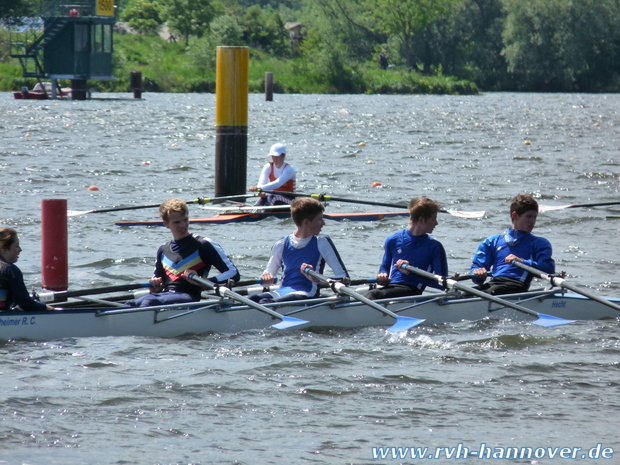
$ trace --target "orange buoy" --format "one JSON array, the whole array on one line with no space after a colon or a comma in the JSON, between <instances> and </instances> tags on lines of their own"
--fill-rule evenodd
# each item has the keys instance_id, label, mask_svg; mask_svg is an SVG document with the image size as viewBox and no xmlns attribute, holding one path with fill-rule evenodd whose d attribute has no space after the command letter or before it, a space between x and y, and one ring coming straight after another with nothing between
<instances>
[{"instance_id":1,"label":"orange buoy","mask_svg":"<svg viewBox=\"0 0 620 465\"><path fill-rule=\"evenodd\" d=\"M149 161L144 161L143 160L142 165L149 165L152 163Z\"/></svg>"},{"instance_id":2,"label":"orange buoy","mask_svg":"<svg viewBox=\"0 0 620 465\"><path fill-rule=\"evenodd\" d=\"M379 182L373 182L371 185L371 187L379 187L383 185Z\"/></svg>"},{"instance_id":3,"label":"orange buoy","mask_svg":"<svg viewBox=\"0 0 620 465\"><path fill-rule=\"evenodd\" d=\"M91 191L98 191L99 189L98 187L93 185L93 186L88 187L88 190Z\"/></svg>"}]
</instances>

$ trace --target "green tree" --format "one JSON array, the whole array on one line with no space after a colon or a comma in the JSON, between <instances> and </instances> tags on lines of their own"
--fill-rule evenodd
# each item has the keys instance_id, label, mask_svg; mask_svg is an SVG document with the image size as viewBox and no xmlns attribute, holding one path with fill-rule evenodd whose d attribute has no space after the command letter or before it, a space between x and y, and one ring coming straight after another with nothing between
<instances>
[{"instance_id":1,"label":"green tree","mask_svg":"<svg viewBox=\"0 0 620 465\"><path fill-rule=\"evenodd\" d=\"M0 0L0 23L4 23L8 25L15 24L21 24L21 18L35 15L35 3L31 0Z\"/></svg>"},{"instance_id":2,"label":"green tree","mask_svg":"<svg viewBox=\"0 0 620 465\"><path fill-rule=\"evenodd\" d=\"M481 89L492 90L506 89L510 84L507 72L507 64L501 53L503 48L502 33L504 21L501 0L463 0L442 19L432 24L419 36L414 45L414 52L418 63L422 63L425 69L442 69L444 74L456 76L462 79L474 80Z\"/></svg>"},{"instance_id":3,"label":"green tree","mask_svg":"<svg viewBox=\"0 0 620 465\"><path fill-rule=\"evenodd\" d=\"M256 4L246 10L246 12L241 21L241 26L243 30L242 39L247 46L263 50L275 56L284 56L288 51L288 35L281 17L278 12L274 10L269 6L262 9Z\"/></svg>"},{"instance_id":4,"label":"green tree","mask_svg":"<svg viewBox=\"0 0 620 465\"><path fill-rule=\"evenodd\" d=\"M317 83L320 87L330 93L358 93L362 88L359 74L353 65L346 60L343 44L336 41L330 42L329 38L321 37L314 31L310 31L301 46L301 56L295 60L294 69L295 74L302 75Z\"/></svg>"},{"instance_id":5,"label":"green tree","mask_svg":"<svg viewBox=\"0 0 620 465\"><path fill-rule=\"evenodd\" d=\"M157 0L130 0L120 17L122 21L126 21L128 25L140 33L148 35L158 35L164 21L163 17L164 13L164 9Z\"/></svg>"},{"instance_id":6,"label":"green tree","mask_svg":"<svg viewBox=\"0 0 620 465\"><path fill-rule=\"evenodd\" d=\"M360 2L349 0L307 0L304 4L301 19L307 29L315 30L320 39L331 44L338 43L341 48L341 53L348 58L360 62L365 61L373 57L377 45L385 42L389 39L386 33L377 30L375 21L365 15L365 8Z\"/></svg>"},{"instance_id":7,"label":"green tree","mask_svg":"<svg viewBox=\"0 0 620 465\"><path fill-rule=\"evenodd\" d=\"M217 9L210 0L165 0L166 16L167 22L170 29L180 34L184 37L186 46L189 45L189 37L194 36L201 38L209 29L210 22L215 18L218 13Z\"/></svg>"},{"instance_id":8,"label":"green tree","mask_svg":"<svg viewBox=\"0 0 620 465\"><path fill-rule=\"evenodd\" d=\"M430 24L443 18L460 0L361 0L365 10L365 15L369 20L373 20L376 25L374 29L398 38L406 66L410 68L415 65L415 58L414 47L416 36L429 26Z\"/></svg>"},{"instance_id":9,"label":"green tree","mask_svg":"<svg viewBox=\"0 0 620 465\"><path fill-rule=\"evenodd\" d=\"M618 51L619 35L616 24L620 9L619 0L580 0L576 1L558 0L503 0L506 16L505 26L503 36L505 45L503 53L508 63L508 69L519 83L519 88L525 90L546 90L559 91L594 90L598 87L603 88L618 72Z\"/></svg>"},{"instance_id":10,"label":"green tree","mask_svg":"<svg viewBox=\"0 0 620 465\"><path fill-rule=\"evenodd\" d=\"M192 42L192 45L187 54L192 63L193 68L204 74L214 73L216 69L216 51L218 46L240 46L244 45L242 38L243 31L238 22L237 17L230 14L225 14L217 17L209 24L210 32L203 37Z\"/></svg>"},{"instance_id":11,"label":"green tree","mask_svg":"<svg viewBox=\"0 0 620 465\"><path fill-rule=\"evenodd\" d=\"M220 46L241 46L245 45L243 38L244 31L238 20L237 15L225 14L214 19L210 24L210 36L212 40L212 45L211 52L215 58L215 47Z\"/></svg>"}]
</instances>

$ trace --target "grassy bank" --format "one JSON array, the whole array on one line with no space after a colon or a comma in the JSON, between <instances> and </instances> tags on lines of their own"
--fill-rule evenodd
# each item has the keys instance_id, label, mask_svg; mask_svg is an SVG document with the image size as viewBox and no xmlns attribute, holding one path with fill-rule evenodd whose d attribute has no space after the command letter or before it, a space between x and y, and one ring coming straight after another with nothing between
<instances>
[{"instance_id":1,"label":"grassy bank","mask_svg":"<svg viewBox=\"0 0 620 465\"><path fill-rule=\"evenodd\" d=\"M478 89L474 83L443 76L429 76L405 70L382 71L374 61L357 66L340 62L328 55L319 55L311 58L277 59L251 49L249 85L251 93L263 93L265 72L274 72L274 91L278 93L335 93L430 94L478 94ZM193 40L188 50L182 43L167 42L161 38L127 34L114 36L114 81L89 81L89 86L99 91L128 92L130 71L142 71L145 92L215 92L215 47L206 41ZM36 81L23 78L21 68L15 59L0 64L0 91L15 91L25 85L31 88Z\"/></svg>"}]
</instances>

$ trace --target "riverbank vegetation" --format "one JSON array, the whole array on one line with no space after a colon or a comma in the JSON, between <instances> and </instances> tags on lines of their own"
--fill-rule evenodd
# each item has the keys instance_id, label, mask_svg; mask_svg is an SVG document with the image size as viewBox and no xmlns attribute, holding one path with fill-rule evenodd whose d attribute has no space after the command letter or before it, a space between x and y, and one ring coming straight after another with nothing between
<instances>
[{"instance_id":1,"label":"riverbank vegetation","mask_svg":"<svg viewBox=\"0 0 620 465\"><path fill-rule=\"evenodd\" d=\"M620 17L620 0L582 0L575 2L560 0L117 0L118 18L128 25L131 33L114 36L114 81L90 81L90 85L102 90L128 91L130 70L142 71L146 91L185 92L213 92L215 79L215 50L218 45L243 45L251 47L250 92L263 92L265 72L274 72L275 92L308 93L425 93L472 94L479 90L510 91L614 92L620 91L620 29L614 27ZM23 82L18 64L0 53L0 88L7 90L18 88ZM383 70L378 59L382 51L390 66ZM34 0L18 0L22 5Z\"/></svg>"}]
</instances>

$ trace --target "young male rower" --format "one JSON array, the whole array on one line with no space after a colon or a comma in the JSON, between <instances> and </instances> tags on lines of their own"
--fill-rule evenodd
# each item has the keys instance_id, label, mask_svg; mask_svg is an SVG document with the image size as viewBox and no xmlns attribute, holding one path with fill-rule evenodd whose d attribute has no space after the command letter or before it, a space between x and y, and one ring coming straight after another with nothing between
<instances>
[{"instance_id":1,"label":"young male rower","mask_svg":"<svg viewBox=\"0 0 620 465\"><path fill-rule=\"evenodd\" d=\"M370 300L422 294L427 285L437 288L441 288L437 282L428 281L401 268L404 263L417 268L443 276L448 276L448 265L445 251L441 243L430 236L434 228L438 225L437 216L442 207L435 201L424 197L412 198L409 204L410 221L407 228L388 237L384 244L384 256L376 277L377 281L382 287L369 291L366 295Z\"/></svg>"},{"instance_id":2,"label":"young male rower","mask_svg":"<svg viewBox=\"0 0 620 465\"><path fill-rule=\"evenodd\" d=\"M149 282L152 286L149 294L125 304L134 307L142 307L199 301L203 288L186 278L192 273L202 277L207 277L212 266L218 270L220 274L208 279L216 284L232 282L237 282L240 277L238 270L219 244L197 235L189 234L189 214L187 205L185 201L173 198L165 201L158 210L165 226L172 232L173 240L159 247L157 252L155 268L153 275Z\"/></svg>"},{"instance_id":3,"label":"young male rower","mask_svg":"<svg viewBox=\"0 0 620 465\"><path fill-rule=\"evenodd\" d=\"M272 248L270 258L266 269L260 277L266 285L273 284L275 275L282 269L281 286L276 290L251 296L251 299L262 304L272 302L288 301L312 298L318 296L319 292L318 282L302 271L309 268L323 274L325 263L332 269L334 279L348 280L349 276L345 266L331 239L328 235L321 234L321 230L325 223L323 217L324 206L316 200L308 197L294 199L291 205L291 216L297 228L294 232L278 240Z\"/></svg>"},{"instance_id":4,"label":"young male rower","mask_svg":"<svg viewBox=\"0 0 620 465\"><path fill-rule=\"evenodd\" d=\"M489 237L480 244L472 260L471 272L474 276L473 281L482 290L493 295L499 295L523 292L528 291L533 275L510 263L515 260L550 274L555 272L555 263L552 257L552 246L547 239L535 236L531 233L535 225L539 209L537 201L530 195L519 194L512 199L510 207L510 215L512 226L503 233ZM493 277L488 283L484 283L488 271L492 271Z\"/></svg>"},{"instance_id":5,"label":"young male rower","mask_svg":"<svg viewBox=\"0 0 620 465\"><path fill-rule=\"evenodd\" d=\"M293 199L287 196L285 192L295 192L296 178L296 173L294 168L289 164L285 162L286 153L287 151L286 146L280 143L272 144L269 154L271 161L263 167L257 186L252 186L248 189L251 193L260 190L277 191L283 194L271 194L261 193L259 198L255 205L289 205Z\"/></svg>"}]
</instances>

